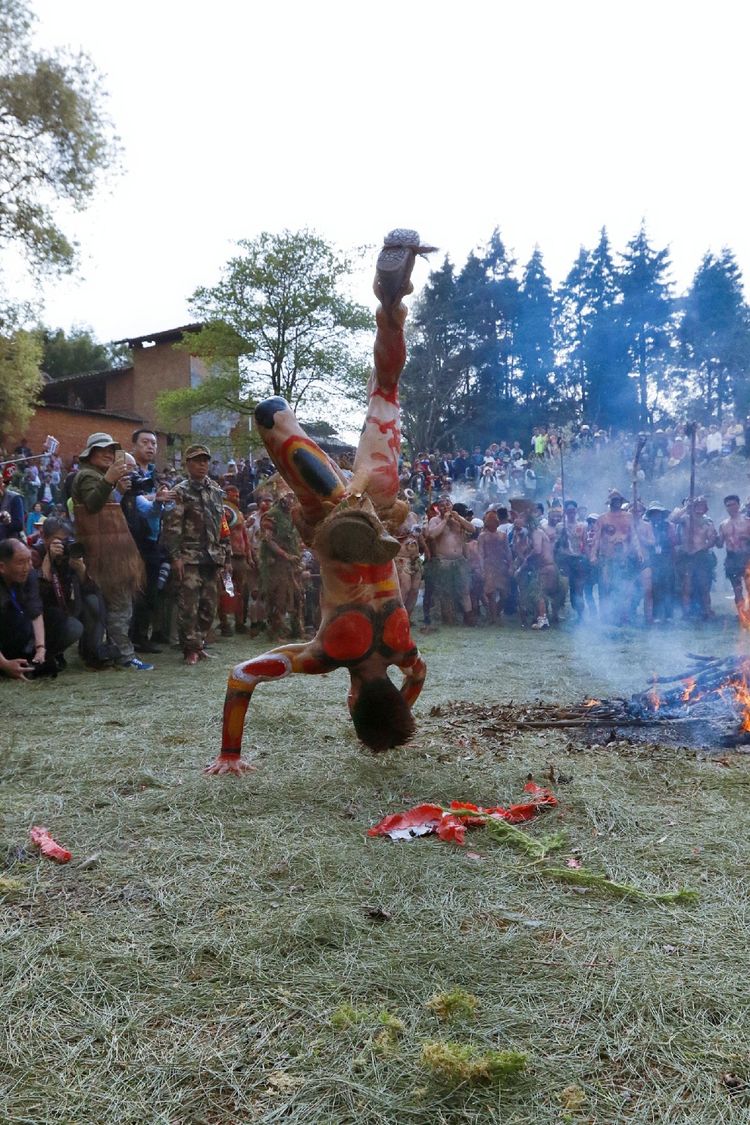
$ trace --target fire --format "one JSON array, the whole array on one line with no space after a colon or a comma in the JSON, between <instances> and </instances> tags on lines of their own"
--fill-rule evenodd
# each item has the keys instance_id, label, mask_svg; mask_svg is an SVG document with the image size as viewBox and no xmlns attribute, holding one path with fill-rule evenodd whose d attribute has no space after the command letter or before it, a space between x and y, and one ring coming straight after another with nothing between
<instances>
[{"instance_id":1,"label":"fire","mask_svg":"<svg viewBox=\"0 0 750 1125\"><path fill-rule=\"evenodd\" d=\"M601 704L601 700L591 698L586 700L585 700L583 705L587 708L591 708L595 706L599 706Z\"/></svg>"},{"instance_id":2,"label":"fire","mask_svg":"<svg viewBox=\"0 0 750 1125\"><path fill-rule=\"evenodd\" d=\"M681 698L682 702L689 702L696 688L696 679L693 677L689 677L684 682L685 686Z\"/></svg>"},{"instance_id":3,"label":"fire","mask_svg":"<svg viewBox=\"0 0 750 1125\"><path fill-rule=\"evenodd\" d=\"M661 706L661 699L656 689L652 687L646 694L646 698L653 711L658 711Z\"/></svg>"},{"instance_id":4,"label":"fire","mask_svg":"<svg viewBox=\"0 0 750 1125\"><path fill-rule=\"evenodd\" d=\"M745 679L729 680L728 686L733 694L733 702L740 710L740 730L744 732L750 731L750 687Z\"/></svg>"},{"instance_id":5,"label":"fire","mask_svg":"<svg viewBox=\"0 0 750 1125\"><path fill-rule=\"evenodd\" d=\"M737 602L737 609L740 626L746 630L750 630L750 601L746 596L742 602ZM750 589L750 564L747 565L744 575L745 590Z\"/></svg>"}]
</instances>

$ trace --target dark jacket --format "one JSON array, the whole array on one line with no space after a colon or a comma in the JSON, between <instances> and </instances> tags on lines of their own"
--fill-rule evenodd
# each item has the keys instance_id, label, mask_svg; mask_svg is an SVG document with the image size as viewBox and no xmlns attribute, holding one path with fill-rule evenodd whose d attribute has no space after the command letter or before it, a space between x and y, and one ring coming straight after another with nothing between
<instances>
[{"instance_id":1,"label":"dark jacket","mask_svg":"<svg viewBox=\"0 0 750 1125\"><path fill-rule=\"evenodd\" d=\"M24 505L22 497L17 493L7 488L0 502L0 511L7 512L10 516L10 523L0 522L0 540L11 538L18 538L24 529Z\"/></svg>"}]
</instances>

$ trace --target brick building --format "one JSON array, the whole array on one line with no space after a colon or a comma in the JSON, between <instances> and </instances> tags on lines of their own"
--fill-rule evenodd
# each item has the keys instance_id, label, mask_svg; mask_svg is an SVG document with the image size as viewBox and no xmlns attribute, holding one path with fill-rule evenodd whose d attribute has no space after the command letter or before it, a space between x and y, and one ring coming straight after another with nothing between
<instances>
[{"instance_id":1,"label":"brick building","mask_svg":"<svg viewBox=\"0 0 750 1125\"><path fill-rule=\"evenodd\" d=\"M195 419L186 418L175 433L168 433L156 427L156 398L162 391L194 387L206 377L207 371L201 359L173 346L201 328L201 324L191 324L168 330L119 341L130 349L132 362L126 367L48 380L41 393L42 403L22 435L16 435L5 443L11 450L23 436L33 452L41 450L46 434L53 434L60 442L60 453L66 463L84 447L88 435L96 431L108 432L125 447L129 448L132 431L144 427L153 427L157 435L159 465L179 457L181 438L188 435L195 426Z\"/></svg>"}]
</instances>

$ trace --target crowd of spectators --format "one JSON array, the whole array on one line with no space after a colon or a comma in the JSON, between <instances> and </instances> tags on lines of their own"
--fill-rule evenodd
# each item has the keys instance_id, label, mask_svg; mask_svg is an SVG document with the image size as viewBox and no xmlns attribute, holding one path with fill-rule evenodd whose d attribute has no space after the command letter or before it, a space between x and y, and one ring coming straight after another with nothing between
<instances>
[{"instance_id":1,"label":"crowd of spectators","mask_svg":"<svg viewBox=\"0 0 750 1125\"><path fill-rule=\"evenodd\" d=\"M202 638L198 652L192 649L192 634L179 616L198 575L209 569L207 588L218 590L218 567L207 555L205 542L189 544L182 524L171 546L167 531L174 512L187 506L180 486L193 481L201 512L205 505L199 478L206 478L215 502L217 559L226 559L227 586L236 567L240 592L220 602L220 631L228 633L227 604L235 614L238 630L243 631L254 593L253 620L262 620L257 578L260 555L260 532L260 516L273 500L263 495L260 505L252 501L258 486L274 470L269 459L219 462L204 448L180 470L172 466L156 471L156 438L152 430L135 431L132 452L125 452L107 433L95 433L66 467L58 449L35 456L23 441L3 464L0 480L0 672L15 679L59 674L66 664L65 650L77 643L82 662L94 671L112 667L153 670L143 655L157 654L172 641L180 644L189 665L207 656ZM198 560L193 574L190 551ZM273 538L266 520L265 538Z\"/></svg>"},{"instance_id":2,"label":"crowd of spectators","mask_svg":"<svg viewBox=\"0 0 750 1125\"><path fill-rule=\"evenodd\" d=\"M36 458L22 441L0 475L0 672L15 679L58 674L66 665L65 651L76 643L84 665L95 670L117 667L149 672L155 666L144 658L171 644L182 649L187 666L210 658L209 644L219 634L266 632L271 640L312 635L319 621L319 570L314 553L302 545L290 514L291 500L268 458L218 461L203 444L186 449L183 467L156 468L156 437L151 430L135 431L130 454L107 434L94 434L67 466L57 450ZM454 623L499 625L509 614L538 631L557 623L569 603L571 620L581 622L599 617L610 624L665 624L678 615L706 620L711 614L711 587L717 571L716 547L726 549L725 571L743 623L749 621L747 574L750 567L750 507L737 493L725 497L726 518L715 528L701 496L672 505L630 503L615 489L603 498L604 515L593 513L561 490L560 457L581 457L596 480L596 458L608 450L626 480L657 481L690 458L691 437L685 424L657 430L641 443L635 434L609 434L585 425L562 432L537 426L527 443L505 440L448 455L437 451L401 461L399 480L412 510L402 529L397 565L404 603L412 616L421 605L423 629ZM750 427L731 419L695 431L697 463L750 450Z\"/></svg>"},{"instance_id":3,"label":"crowd of spectators","mask_svg":"<svg viewBox=\"0 0 750 1125\"><path fill-rule=\"evenodd\" d=\"M401 486L421 498L453 490L458 484L498 502L512 496L541 497L552 491L560 469L561 454L574 457L582 451L594 455L609 453L618 462L623 473L631 471L636 450L643 438L636 471L640 481L654 481L689 461L692 448L687 423L677 423L643 435L622 431L608 432L585 424L557 429L550 426L534 426L530 440L524 445L518 440L493 442L485 448L477 444L470 450L461 447L454 454L439 450L419 452L412 460L403 459L401 469ZM747 456L750 451L750 416L742 422L731 415L722 422L696 427L695 443L696 463L701 464L737 452Z\"/></svg>"}]
</instances>

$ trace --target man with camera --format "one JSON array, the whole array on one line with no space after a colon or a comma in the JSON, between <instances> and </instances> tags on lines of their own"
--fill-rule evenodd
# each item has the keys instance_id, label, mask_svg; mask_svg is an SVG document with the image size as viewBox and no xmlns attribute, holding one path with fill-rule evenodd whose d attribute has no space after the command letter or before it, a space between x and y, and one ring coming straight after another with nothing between
<instances>
[{"instance_id":1,"label":"man with camera","mask_svg":"<svg viewBox=\"0 0 750 1125\"><path fill-rule=\"evenodd\" d=\"M32 568L32 553L19 539L12 538L0 541L0 673L14 679L28 679L47 674L54 676L64 664L63 651L79 639L83 631L81 623L73 618L59 619L50 622L49 629L45 625L37 576Z\"/></svg>"},{"instance_id":2,"label":"man with camera","mask_svg":"<svg viewBox=\"0 0 750 1125\"><path fill-rule=\"evenodd\" d=\"M42 557L37 569L46 635L50 635L71 620L79 621L83 629L79 641L80 657L89 668L97 670L108 667L119 657L119 650L113 645L106 642L106 610L101 592L88 576L83 556L83 546L75 540L72 526L67 520L50 517L41 526L41 541L34 546L33 551Z\"/></svg>"},{"instance_id":3,"label":"man with camera","mask_svg":"<svg viewBox=\"0 0 750 1125\"><path fill-rule=\"evenodd\" d=\"M145 587L135 598L131 633L136 653L162 653L149 634L154 622L158 593L159 571L165 555L160 545L161 522L166 507L174 498L174 493L166 486L158 482L154 460L157 450L157 440L154 431L141 429L133 433L132 468L130 475L130 487L124 493L121 504L133 538L143 561L146 578Z\"/></svg>"}]
</instances>

